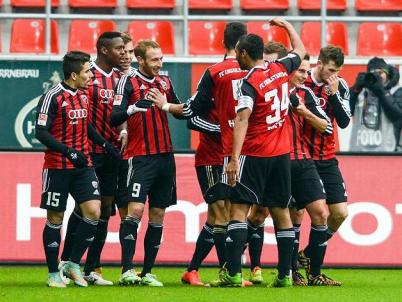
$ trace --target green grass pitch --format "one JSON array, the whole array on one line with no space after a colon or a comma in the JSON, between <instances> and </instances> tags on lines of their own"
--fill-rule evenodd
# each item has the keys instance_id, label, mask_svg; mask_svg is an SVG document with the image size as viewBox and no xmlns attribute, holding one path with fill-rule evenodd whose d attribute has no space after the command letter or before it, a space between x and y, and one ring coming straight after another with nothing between
<instances>
[{"instance_id":1,"label":"green grass pitch","mask_svg":"<svg viewBox=\"0 0 402 302\"><path fill-rule=\"evenodd\" d=\"M152 270L164 284L164 288L154 288L137 286L123 287L117 285L110 287L98 287L80 288L71 284L67 289L46 288L47 269L43 266L0 266L0 301L15 302L19 301L40 302L45 301L62 302L77 301L106 302L125 301L141 302L174 301L219 302L223 301L238 302L251 302L260 301L273 302L278 301L307 302L354 301L358 302L375 301L402 301L402 270L336 269L328 269L323 272L344 283L342 287L267 288L265 284L246 288L215 288L193 287L181 284L180 278L184 268L170 268L159 267ZM217 269L211 268L204 268L200 270L203 282L217 278ZM114 267L104 267L104 276L108 279L116 281L119 276L119 269ZM274 269L264 269L263 274L266 283L274 277ZM248 278L248 269L244 274Z\"/></svg>"}]
</instances>

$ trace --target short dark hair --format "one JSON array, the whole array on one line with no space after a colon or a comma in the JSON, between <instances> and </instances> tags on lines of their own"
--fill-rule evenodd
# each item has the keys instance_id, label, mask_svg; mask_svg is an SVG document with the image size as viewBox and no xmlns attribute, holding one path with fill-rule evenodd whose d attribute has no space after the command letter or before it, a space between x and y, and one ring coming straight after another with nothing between
<instances>
[{"instance_id":1,"label":"short dark hair","mask_svg":"<svg viewBox=\"0 0 402 302\"><path fill-rule=\"evenodd\" d=\"M310 55L307 53L306 53L302 60L306 60L309 61L310 59Z\"/></svg>"},{"instance_id":2,"label":"short dark hair","mask_svg":"<svg viewBox=\"0 0 402 302\"><path fill-rule=\"evenodd\" d=\"M65 80L69 79L71 75L71 73L80 73L82 69L84 64L90 61L90 55L84 52L78 51L71 51L67 53L64 55L62 63L63 75Z\"/></svg>"},{"instance_id":3,"label":"short dark hair","mask_svg":"<svg viewBox=\"0 0 402 302\"><path fill-rule=\"evenodd\" d=\"M261 37L255 34L249 34L241 36L238 42L238 48L241 52L241 50L245 50L251 59L254 60L262 59L263 57L263 46L264 48L263 40Z\"/></svg>"},{"instance_id":4,"label":"short dark hair","mask_svg":"<svg viewBox=\"0 0 402 302\"><path fill-rule=\"evenodd\" d=\"M344 55L341 48L331 45L326 46L320 49L320 53L318 59L320 61L324 64L327 64L332 60L338 68L344 64Z\"/></svg>"},{"instance_id":5,"label":"short dark hair","mask_svg":"<svg viewBox=\"0 0 402 302\"><path fill-rule=\"evenodd\" d=\"M121 32L105 32L101 34L98 39L96 45L97 52L99 53L101 48L104 47L109 48L111 41L112 40L116 38L121 38L122 36Z\"/></svg>"},{"instance_id":6,"label":"short dark hair","mask_svg":"<svg viewBox=\"0 0 402 302\"><path fill-rule=\"evenodd\" d=\"M276 53L278 54L278 58L282 58L286 56L288 52L286 48L282 43L273 41L270 41L264 45L264 49L263 50L264 54L271 54Z\"/></svg>"},{"instance_id":7,"label":"short dark hair","mask_svg":"<svg viewBox=\"0 0 402 302\"><path fill-rule=\"evenodd\" d=\"M236 44L241 36L247 34L247 27L244 23L238 22L229 22L231 23L227 23L224 32L224 43L225 47L227 50L231 50L235 48Z\"/></svg>"}]
</instances>

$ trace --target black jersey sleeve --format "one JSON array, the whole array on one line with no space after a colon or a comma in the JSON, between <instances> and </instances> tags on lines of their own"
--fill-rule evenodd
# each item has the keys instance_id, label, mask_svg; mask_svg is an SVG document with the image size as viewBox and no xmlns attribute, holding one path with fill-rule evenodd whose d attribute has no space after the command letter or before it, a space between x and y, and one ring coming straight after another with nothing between
<instances>
[{"instance_id":1,"label":"black jersey sleeve","mask_svg":"<svg viewBox=\"0 0 402 302\"><path fill-rule=\"evenodd\" d=\"M212 122L208 121L208 119L200 117L201 116L195 116L188 120L187 121L187 126L189 129L208 134L219 134L220 132L220 125Z\"/></svg>"},{"instance_id":2,"label":"black jersey sleeve","mask_svg":"<svg viewBox=\"0 0 402 302\"><path fill-rule=\"evenodd\" d=\"M314 94L312 90L306 87L303 89L305 90L304 99L304 103L307 109L311 111L312 113L318 117L327 121L327 126L324 132L322 133L325 135L331 135L333 132L333 127L330 119L320 105L320 103L318 99Z\"/></svg>"},{"instance_id":3,"label":"black jersey sleeve","mask_svg":"<svg viewBox=\"0 0 402 302\"><path fill-rule=\"evenodd\" d=\"M286 56L275 61L276 62L281 64L284 66L288 73L289 74L296 70L300 66L301 62L301 59L298 54L291 52L286 55Z\"/></svg>"},{"instance_id":4,"label":"black jersey sleeve","mask_svg":"<svg viewBox=\"0 0 402 302\"><path fill-rule=\"evenodd\" d=\"M209 112L210 109L214 106L212 92L214 85L209 69L207 69L204 73L199 83L198 84L196 93L190 98L184 106L183 113L184 116L190 117L198 115L204 115Z\"/></svg>"},{"instance_id":5,"label":"black jersey sleeve","mask_svg":"<svg viewBox=\"0 0 402 302\"><path fill-rule=\"evenodd\" d=\"M350 97L349 89L345 80L339 77L339 83L338 90L335 94L328 96L328 100L332 107L335 118L338 125L342 129L347 127L350 121L351 116L350 107L349 101Z\"/></svg>"},{"instance_id":6,"label":"black jersey sleeve","mask_svg":"<svg viewBox=\"0 0 402 302\"><path fill-rule=\"evenodd\" d=\"M37 106L37 114L35 130L35 137L44 145L49 149L57 152L65 154L67 151L68 147L56 140L56 139L49 131L52 125L53 120L57 114L58 108L56 99L52 97L48 92L41 97Z\"/></svg>"},{"instance_id":7,"label":"black jersey sleeve","mask_svg":"<svg viewBox=\"0 0 402 302\"><path fill-rule=\"evenodd\" d=\"M128 118L127 109L129 100L134 91L131 81L131 76L123 75L120 79L115 89L115 93L112 112L110 118L110 122L113 127L118 126L125 122Z\"/></svg>"}]
</instances>

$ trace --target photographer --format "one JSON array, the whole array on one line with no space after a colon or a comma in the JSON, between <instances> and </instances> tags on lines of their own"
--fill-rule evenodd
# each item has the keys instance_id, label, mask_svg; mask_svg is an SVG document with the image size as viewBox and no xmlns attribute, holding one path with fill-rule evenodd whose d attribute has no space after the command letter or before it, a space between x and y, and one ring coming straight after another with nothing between
<instances>
[{"instance_id":1,"label":"photographer","mask_svg":"<svg viewBox=\"0 0 402 302\"><path fill-rule=\"evenodd\" d=\"M354 121L350 144L350 151L376 151L380 152L395 151L401 151L400 138L402 123L402 87L398 85L399 77L399 73L396 68L387 64L382 58L374 57L368 63L367 68L367 72L358 74L355 83L350 89L350 103L352 115L354 115Z\"/></svg>"}]
</instances>

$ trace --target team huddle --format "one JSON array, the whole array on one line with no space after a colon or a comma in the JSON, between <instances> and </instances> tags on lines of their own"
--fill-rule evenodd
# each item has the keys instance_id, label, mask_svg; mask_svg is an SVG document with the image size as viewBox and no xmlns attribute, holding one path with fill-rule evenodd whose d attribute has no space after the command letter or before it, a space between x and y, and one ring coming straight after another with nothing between
<instances>
[{"instance_id":1,"label":"team huddle","mask_svg":"<svg viewBox=\"0 0 402 302\"><path fill-rule=\"evenodd\" d=\"M196 93L184 103L180 101L168 76L161 75L163 56L160 46L151 40L140 41L135 45L126 33L104 32L97 41L97 59L91 62L88 54L78 51L68 52L63 59L64 80L42 96L37 107L36 137L46 146L43 176L41 207L47 210L47 219L43 232L43 243L49 272L47 285L51 287L66 287L71 280L78 286L114 284L101 276L101 253L107 236L108 222L116 207L121 219L119 232L122 271L118 283L124 285L164 286L151 272L160 246L166 207L176 204L176 171L167 115L172 114L175 118L187 120L187 127L200 132L200 142L195 155L195 163L198 181L208 207L207 220L199 235L191 262L181 278L183 282L196 286L243 287L262 283L261 255L264 241L264 221L270 214L273 219L278 252L277 274L269 287L312 286L338 286L342 284L321 273L328 241L347 217L346 189L335 155L334 123L343 128L348 125L350 118L348 85L338 74L345 58L339 47L328 46L321 49L317 64L311 71L309 57L295 29L289 22L276 18L269 23L286 29L292 46L290 53L281 43L271 42L265 45L261 37L247 33L246 25L237 21L226 24L223 43L226 51L223 61L207 68L199 82ZM136 246L138 226L142 218L146 202L149 203L149 220L144 240L144 258L142 272L135 272L133 262ZM214 245L216 249L219 263L219 273L217 279L204 284L197 272ZM61 238L60 231L69 193L74 198L76 205L69 219L63 250L59 259ZM299 251L300 227L306 210L310 218L311 226L308 245ZM247 247L250 255L250 280L243 278L241 257ZM79 264L86 250L87 255L83 273ZM138 71L130 66L135 55L138 62ZM305 269L305 277L299 270L300 265Z\"/></svg>"}]
</instances>

